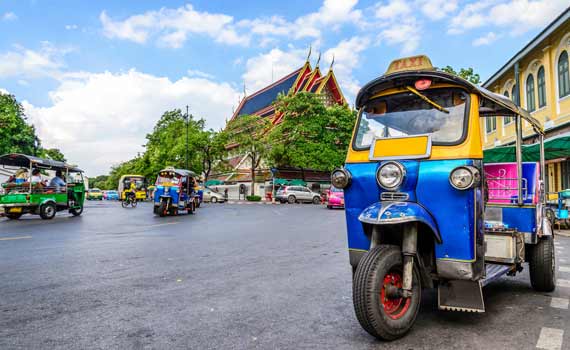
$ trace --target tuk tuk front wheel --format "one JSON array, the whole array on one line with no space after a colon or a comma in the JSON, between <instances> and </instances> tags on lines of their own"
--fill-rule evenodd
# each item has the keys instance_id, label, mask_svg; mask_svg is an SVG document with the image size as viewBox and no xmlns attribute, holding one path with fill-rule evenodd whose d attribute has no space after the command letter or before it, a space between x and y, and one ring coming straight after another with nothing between
<instances>
[{"instance_id":1,"label":"tuk tuk front wheel","mask_svg":"<svg viewBox=\"0 0 570 350\"><path fill-rule=\"evenodd\" d=\"M530 248L529 270L531 285L536 291L545 292L551 292L555 289L556 281L555 251L553 241L553 236L547 236L538 240L538 243Z\"/></svg>"},{"instance_id":2,"label":"tuk tuk front wheel","mask_svg":"<svg viewBox=\"0 0 570 350\"><path fill-rule=\"evenodd\" d=\"M400 247L389 245L380 245L367 252L362 258L356 270L353 280L353 302L357 318L362 327L371 335L384 340L394 340L402 337L410 330L414 323L420 306L421 294L421 284L416 264L414 264L412 290L412 297L404 298L400 294L403 280L403 261Z\"/></svg>"},{"instance_id":3,"label":"tuk tuk front wheel","mask_svg":"<svg viewBox=\"0 0 570 350\"><path fill-rule=\"evenodd\" d=\"M57 209L55 204L50 202L51 203L45 203L40 206L39 210L39 214L42 219L49 220L53 219L55 217Z\"/></svg>"}]
</instances>

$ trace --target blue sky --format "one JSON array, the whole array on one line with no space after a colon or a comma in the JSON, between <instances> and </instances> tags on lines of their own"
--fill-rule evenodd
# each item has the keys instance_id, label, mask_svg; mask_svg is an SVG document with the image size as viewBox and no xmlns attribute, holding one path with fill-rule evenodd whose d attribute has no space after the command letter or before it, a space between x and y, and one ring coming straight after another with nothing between
<instances>
[{"instance_id":1,"label":"blue sky","mask_svg":"<svg viewBox=\"0 0 570 350\"><path fill-rule=\"evenodd\" d=\"M398 57L422 53L428 55L436 66L472 67L484 78L489 76L555 17L568 6L568 1L524 0L467 1L451 0L417 0L359 1L355 0L223 1L118 1L4 0L0 3L0 31L10 34L0 36L0 88L14 94L23 103L30 120L36 126L45 146L61 148L71 161L84 167L90 176L105 173L111 165L130 158L143 150L144 137L164 111L189 105L192 113L206 119L211 128L221 128L243 96L243 85L249 94L296 68L304 62L309 45L313 47L312 64L321 51L321 67L328 68L334 54L335 71L347 98L352 101L360 86L384 72L389 62Z\"/></svg>"}]
</instances>

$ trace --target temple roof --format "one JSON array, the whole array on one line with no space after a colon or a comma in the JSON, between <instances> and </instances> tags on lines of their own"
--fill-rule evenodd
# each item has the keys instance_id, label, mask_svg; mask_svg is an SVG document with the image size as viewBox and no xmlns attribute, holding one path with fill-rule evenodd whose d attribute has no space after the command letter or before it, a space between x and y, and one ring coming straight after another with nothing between
<instances>
[{"instance_id":1,"label":"temple roof","mask_svg":"<svg viewBox=\"0 0 570 350\"><path fill-rule=\"evenodd\" d=\"M234 113L231 119L235 118L242 115L248 115L255 114L263 117L272 115L274 111L273 103L277 98L280 93L286 94L290 92L296 93L297 92L307 91L319 94L328 83L333 92L338 103L346 103L331 68L326 75L322 75L318 66L312 69L308 61L303 66L264 88L243 99Z\"/></svg>"},{"instance_id":2,"label":"temple roof","mask_svg":"<svg viewBox=\"0 0 570 350\"><path fill-rule=\"evenodd\" d=\"M240 104L232 117L233 120L236 116L252 114L265 108L270 106L276 100L279 93L287 94L291 88L295 85L301 72L305 69L305 65L286 76L266 87L245 98Z\"/></svg>"}]
</instances>

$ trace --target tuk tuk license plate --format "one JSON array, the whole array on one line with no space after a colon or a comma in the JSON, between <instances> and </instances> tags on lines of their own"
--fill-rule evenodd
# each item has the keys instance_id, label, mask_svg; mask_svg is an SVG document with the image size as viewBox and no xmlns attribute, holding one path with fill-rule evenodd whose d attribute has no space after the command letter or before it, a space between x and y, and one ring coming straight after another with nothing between
<instances>
[{"instance_id":1,"label":"tuk tuk license plate","mask_svg":"<svg viewBox=\"0 0 570 350\"><path fill-rule=\"evenodd\" d=\"M8 210L9 213L20 213L22 212L22 208L20 207L13 207Z\"/></svg>"}]
</instances>

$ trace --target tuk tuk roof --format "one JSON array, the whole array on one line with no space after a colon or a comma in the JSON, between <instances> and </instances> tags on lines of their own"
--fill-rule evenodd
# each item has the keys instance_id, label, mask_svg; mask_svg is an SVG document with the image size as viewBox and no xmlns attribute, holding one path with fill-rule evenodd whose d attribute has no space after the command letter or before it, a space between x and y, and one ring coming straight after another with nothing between
<instances>
[{"instance_id":1,"label":"tuk tuk roof","mask_svg":"<svg viewBox=\"0 0 570 350\"><path fill-rule=\"evenodd\" d=\"M197 177L196 173L195 173L192 171L184 169L170 168L166 168L161 170L158 172L170 171L176 173L177 175L193 177Z\"/></svg>"},{"instance_id":2,"label":"tuk tuk roof","mask_svg":"<svg viewBox=\"0 0 570 350\"><path fill-rule=\"evenodd\" d=\"M414 86L415 81L421 78L427 78L436 83L444 83L460 85L468 91L468 92L478 94L481 98L479 110L480 115L485 117L502 116L512 116L519 115L525 120L532 125L534 130L539 134L543 134L543 128L541 124L538 120L531 116L529 112L513 103L512 101L504 96L497 94L455 75L433 69L427 69L425 70L405 71L383 75L367 83L359 92L356 98L356 108L359 109L365 105L370 99L380 92L391 88L395 88L407 86Z\"/></svg>"},{"instance_id":3,"label":"tuk tuk roof","mask_svg":"<svg viewBox=\"0 0 570 350\"><path fill-rule=\"evenodd\" d=\"M83 172L82 170L74 166L68 164L64 162L41 158L33 156L22 154L13 153L0 156L0 165L14 166L17 167L29 168L31 166L36 167L44 169L57 170L68 170L72 172Z\"/></svg>"},{"instance_id":4,"label":"tuk tuk roof","mask_svg":"<svg viewBox=\"0 0 570 350\"><path fill-rule=\"evenodd\" d=\"M121 179L128 178L128 177L141 178L145 178L145 176L136 174L127 174L122 176L121 175Z\"/></svg>"}]
</instances>

